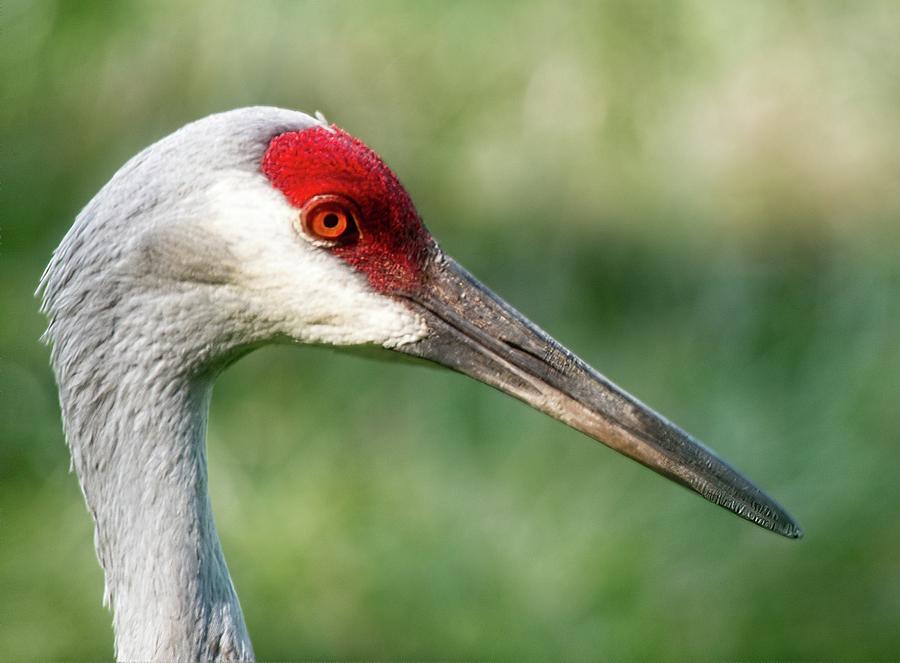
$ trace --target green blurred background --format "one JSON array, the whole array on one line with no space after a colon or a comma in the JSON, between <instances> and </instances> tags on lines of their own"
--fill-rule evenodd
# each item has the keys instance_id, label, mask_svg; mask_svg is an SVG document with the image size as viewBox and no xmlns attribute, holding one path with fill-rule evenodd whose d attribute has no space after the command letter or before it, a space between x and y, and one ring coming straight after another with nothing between
<instances>
[{"instance_id":1,"label":"green blurred background","mask_svg":"<svg viewBox=\"0 0 900 663\"><path fill-rule=\"evenodd\" d=\"M0 657L16 660L111 659L111 616L101 605L103 579L93 552L91 523L69 464L34 291L43 267L78 210L131 154L194 118L242 105L269 104L322 112L378 150L404 181L442 246L503 296L602 371L706 441L785 504L807 530L803 541L788 541L751 526L511 399L450 372L376 362L321 349L268 348L254 353L226 372L215 389L209 432L210 478L219 529L259 659L396 659L819 660L895 659L900 651L900 479L900 38L900 6L894 2L653 2L557 3L62 2L7 0L2 6L0 317Z\"/></svg>"}]
</instances>

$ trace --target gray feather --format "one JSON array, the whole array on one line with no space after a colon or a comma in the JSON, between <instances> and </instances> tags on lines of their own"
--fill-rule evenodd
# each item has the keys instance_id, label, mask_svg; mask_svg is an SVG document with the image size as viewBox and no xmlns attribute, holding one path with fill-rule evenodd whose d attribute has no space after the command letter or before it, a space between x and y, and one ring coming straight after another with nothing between
<instances>
[{"instance_id":1,"label":"gray feather","mask_svg":"<svg viewBox=\"0 0 900 663\"><path fill-rule=\"evenodd\" d=\"M214 115L186 126L144 150L126 163L85 207L53 255L39 286L49 324L43 339L52 345L51 360L58 384L66 437L86 502L95 522L95 544L106 579L105 599L113 607L117 657L174 660L249 660L254 656L238 601L226 568L207 497L205 433L211 374L244 339L230 338L228 320L241 312L228 308L227 290L237 268L228 247L197 224L208 207L211 187L233 173L259 178L259 164L270 140L279 133L306 128L317 122L303 113L256 106Z\"/></svg>"}]
</instances>

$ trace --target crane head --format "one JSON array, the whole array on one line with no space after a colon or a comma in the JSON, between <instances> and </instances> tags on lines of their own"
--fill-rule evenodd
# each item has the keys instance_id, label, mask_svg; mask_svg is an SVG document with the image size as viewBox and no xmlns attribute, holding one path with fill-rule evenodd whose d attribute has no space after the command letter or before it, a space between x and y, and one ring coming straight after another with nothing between
<instances>
[{"instance_id":1,"label":"crane head","mask_svg":"<svg viewBox=\"0 0 900 663\"><path fill-rule=\"evenodd\" d=\"M374 151L341 129L305 115L272 109L246 109L211 117L186 127L129 161L85 210L58 251L45 278L51 337L63 302L89 303L99 289L129 283L129 301L153 301L156 308L143 316L178 321L165 338L194 344L192 351L180 346L179 355L200 357L199 367L261 344L279 340L340 346L374 345L449 367L507 393L752 522L791 539L801 536L801 529L782 507L694 438L605 378L498 297L439 249L398 178ZM70 284L68 262L90 263L91 256L72 258L90 244L98 256L112 244L119 248L92 272L94 289L60 295ZM111 242L110 236L128 234L128 242Z\"/></svg>"}]
</instances>

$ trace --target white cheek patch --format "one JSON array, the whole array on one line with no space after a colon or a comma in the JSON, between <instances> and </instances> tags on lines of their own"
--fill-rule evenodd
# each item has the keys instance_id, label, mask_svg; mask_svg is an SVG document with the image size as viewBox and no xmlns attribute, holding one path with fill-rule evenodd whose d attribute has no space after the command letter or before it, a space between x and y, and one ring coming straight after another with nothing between
<instances>
[{"instance_id":1,"label":"white cheek patch","mask_svg":"<svg viewBox=\"0 0 900 663\"><path fill-rule=\"evenodd\" d=\"M297 227L298 210L292 207L280 192L272 188L264 176L236 172L230 177L224 177L209 191L213 214L207 223L211 231L227 241L237 263L233 286L246 301L251 316L246 323L281 334L302 342L339 345L376 344L391 348L418 340L426 334L425 322L419 316L399 302L372 289L366 278L326 250L313 244L299 233Z\"/></svg>"}]
</instances>

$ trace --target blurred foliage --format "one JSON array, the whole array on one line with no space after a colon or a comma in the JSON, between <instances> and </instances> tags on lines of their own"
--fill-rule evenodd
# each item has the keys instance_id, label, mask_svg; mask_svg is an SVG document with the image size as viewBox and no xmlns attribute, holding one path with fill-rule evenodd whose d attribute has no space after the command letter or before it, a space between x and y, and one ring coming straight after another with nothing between
<instances>
[{"instance_id":1,"label":"blurred foliage","mask_svg":"<svg viewBox=\"0 0 900 663\"><path fill-rule=\"evenodd\" d=\"M93 553L91 523L68 464L34 290L45 262L78 210L131 154L191 119L232 107L262 103L322 112L375 147L397 171L446 250L588 361L707 441L787 505L807 530L804 541L788 542L746 524L506 397L459 376L317 349L266 348L237 363L216 385L209 434L211 488L220 532L260 659L356 659L888 660L900 653L900 543L897 444L900 437L900 10L895 2L390 2L63 2L8 0L2 4L0 336L0 650L10 660L91 660L111 658L110 614L100 605L103 581Z\"/></svg>"}]
</instances>

